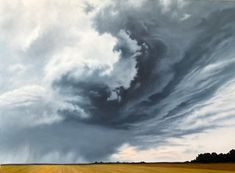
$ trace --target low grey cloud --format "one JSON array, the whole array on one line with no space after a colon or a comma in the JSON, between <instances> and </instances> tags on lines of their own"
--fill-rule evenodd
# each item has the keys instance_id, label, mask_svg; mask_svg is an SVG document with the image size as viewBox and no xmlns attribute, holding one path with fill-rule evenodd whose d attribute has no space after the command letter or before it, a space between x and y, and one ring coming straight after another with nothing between
<instances>
[{"instance_id":1,"label":"low grey cloud","mask_svg":"<svg viewBox=\"0 0 235 173\"><path fill-rule=\"evenodd\" d=\"M153 119L164 121L173 118L172 123L174 123L174 117L183 118L186 110L190 110L191 107L210 98L224 83L232 79L233 73L233 63L228 64L228 68L224 68L214 74L209 74L204 70L211 64L221 60L221 56L217 55L216 50L220 49L224 43L220 41L230 41L234 33L233 29L234 23L232 19L233 13L233 8L228 8L226 4L220 7L215 3L215 9L211 14L203 11L204 9L200 7L201 2L197 3L193 2L186 7L179 7L176 2L169 5L169 8L175 9L175 13L162 11L162 6L160 2L156 1L146 1L139 8L127 6L125 8L125 3L117 3L107 7L96 16L96 25L98 30L103 33L110 33L118 38L118 34L123 30L129 33L131 38L136 41L141 48L140 52L136 56L136 67L137 73L133 78L129 88L125 88L121 85L114 89L120 99L112 100L107 99L112 95L112 88L96 79L102 78L102 70L95 71L91 74L92 80L87 79L94 82L82 82L70 77L73 72L69 72L58 80L54 82L54 87L66 91L72 92L72 96L77 94L87 100L87 104L80 106L91 115L87 120L83 120L92 123L109 125L113 127L127 128L138 122L144 122L144 120ZM123 57L119 61L123 59L133 58L128 52L128 46L124 44L120 43L115 49L121 52L120 56ZM181 16L190 11L193 6L205 13L195 14L189 14L194 16L182 21ZM232 47L227 46L223 57L223 61L230 58L234 54ZM219 23L217 22L218 18L222 18ZM115 15L107 15L114 13L115 11Z\"/></svg>"}]
</instances>

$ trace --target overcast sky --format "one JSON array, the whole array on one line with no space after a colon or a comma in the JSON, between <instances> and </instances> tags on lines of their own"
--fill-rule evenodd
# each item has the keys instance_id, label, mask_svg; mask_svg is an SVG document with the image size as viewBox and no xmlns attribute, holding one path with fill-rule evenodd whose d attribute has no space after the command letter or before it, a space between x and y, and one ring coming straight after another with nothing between
<instances>
[{"instance_id":1,"label":"overcast sky","mask_svg":"<svg viewBox=\"0 0 235 173\"><path fill-rule=\"evenodd\" d=\"M235 2L218 0L75 0L0 0L0 136L0 163L68 163L102 161L184 161L194 159L198 153L209 152L226 152L235 147L235 48Z\"/></svg>"}]
</instances>

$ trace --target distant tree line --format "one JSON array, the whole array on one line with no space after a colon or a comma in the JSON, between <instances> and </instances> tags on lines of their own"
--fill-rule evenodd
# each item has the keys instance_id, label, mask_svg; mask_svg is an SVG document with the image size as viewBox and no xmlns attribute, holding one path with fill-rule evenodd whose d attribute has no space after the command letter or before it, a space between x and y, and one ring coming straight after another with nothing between
<instances>
[{"instance_id":1,"label":"distant tree line","mask_svg":"<svg viewBox=\"0 0 235 173\"><path fill-rule=\"evenodd\" d=\"M199 154L196 158L196 159L191 161L191 162L196 163L213 163L230 162L235 162L235 150L232 150L226 154L220 153L221 154L214 153L216 152L210 153Z\"/></svg>"},{"instance_id":2,"label":"distant tree line","mask_svg":"<svg viewBox=\"0 0 235 173\"><path fill-rule=\"evenodd\" d=\"M137 162L122 162L118 161L114 162L104 162L100 161L96 161L90 164L143 164L147 163L143 161Z\"/></svg>"}]
</instances>

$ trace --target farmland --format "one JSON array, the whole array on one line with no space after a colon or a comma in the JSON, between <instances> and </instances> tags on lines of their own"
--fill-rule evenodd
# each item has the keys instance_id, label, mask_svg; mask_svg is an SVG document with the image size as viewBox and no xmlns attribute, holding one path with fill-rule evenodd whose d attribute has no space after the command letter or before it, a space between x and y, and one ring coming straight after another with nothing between
<instances>
[{"instance_id":1,"label":"farmland","mask_svg":"<svg viewBox=\"0 0 235 173\"><path fill-rule=\"evenodd\" d=\"M1 165L0 170L1 173L230 173L235 172L235 164L231 163L219 164L161 164L158 163L154 164L102 164L80 165Z\"/></svg>"}]
</instances>

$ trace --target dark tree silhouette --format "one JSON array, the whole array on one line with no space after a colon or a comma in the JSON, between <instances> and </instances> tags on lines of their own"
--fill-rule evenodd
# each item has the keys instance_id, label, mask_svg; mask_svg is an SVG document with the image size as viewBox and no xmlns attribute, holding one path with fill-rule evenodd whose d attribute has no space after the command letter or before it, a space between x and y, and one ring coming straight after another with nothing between
<instances>
[{"instance_id":1,"label":"dark tree silhouette","mask_svg":"<svg viewBox=\"0 0 235 173\"><path fill-rule=\"evenodd\" d=\"M221 154L214 153L216 152L210 153L199 154L196 158L196 159L191 161L191 162L198 163L217 163L221 162L219 163L226 162L235 162L235 150L232 150L226 154L220 153Z\"/></svg>"}]
</instances>

